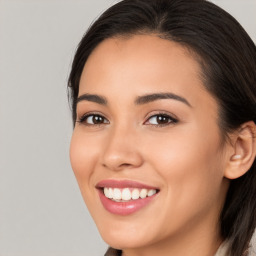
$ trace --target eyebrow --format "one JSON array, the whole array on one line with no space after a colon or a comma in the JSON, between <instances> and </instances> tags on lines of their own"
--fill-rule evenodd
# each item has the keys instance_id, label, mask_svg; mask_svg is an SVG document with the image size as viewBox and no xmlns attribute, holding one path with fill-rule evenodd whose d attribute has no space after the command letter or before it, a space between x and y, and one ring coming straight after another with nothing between
<instances>
[{"instance_id":1,"label":"eyebrow","mask_svg":"<svg viewBox=\"0 0 256 256\"><path fill-rule=\"evenodd\" d=\"M103 105L107 105L107 99L105 97L94 94L84 94L80 96L79 96L76 101L76 104L82 101L89 101L97 103Z\"/></svg>"},{"instance_id":2,"label":"eyebrow","mask_svg":"<svg viewBox=\"0 0 256 256\"><path fill-rule=\"evenodd\" d=\"M149 94L137 97L134 103L138 105L145 104L158 100L163 99L171 99L179 101L183 103L184 103L190 107L192 107L190 103L183 97L175 94L173 93L156 93L152 94Z\"/></svg>"},{"instance_id":3,"label":"eyebrow","mask_svg":"<svg viewBox=\"0 0 256 256\"><path fill-rule=\"evenodd\" d=\"M179 101L189 106L190 107L192 107L190 103L183 97L175 94L173 93L155 93L153 94L149 94L141 96L138 96L135 101L135 104L138 105L146 104L151 102L163 99L171 99ZM97 103L103 105L107 105L108 103L107 99L105 97L95 94L91 94L85 93L87 94L83 94L77 98L76 104L82 101L88 101Z\"/></svg>"}]
</instances>

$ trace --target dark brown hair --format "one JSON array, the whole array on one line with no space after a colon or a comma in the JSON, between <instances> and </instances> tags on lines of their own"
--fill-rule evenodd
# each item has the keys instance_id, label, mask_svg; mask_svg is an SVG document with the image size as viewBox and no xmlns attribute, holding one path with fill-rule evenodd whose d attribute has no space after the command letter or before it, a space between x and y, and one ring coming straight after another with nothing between
<instances>
[{"instance_id":1,"label":"dark brown hair","mask_svg":"<svg viewBox=\"0 0 256 256\"><path fill-rule=\"evenodd\" d=\"M123 0L105 11L88 30L81 41L75 55L68 83L74 123L76 119L76 102L78 95L79 85L81 74L88 57L98 44L105 39L117 36L128 36L138 34L156 34L162 38L180 43L194 53L202 68L202 77L205 87L217 100L219 107L219 125L225 139L229 133L245 122L253 120L256 124L256 47L241 25L229 14L215 5L205 0ZM224 207L220 216L221 236L230 242L230 252L232 256L240 256L244 254L248 246L256 226L256 164L255 160L249 171L241 177L231 181Z\"/></svg>"}]
</instances>

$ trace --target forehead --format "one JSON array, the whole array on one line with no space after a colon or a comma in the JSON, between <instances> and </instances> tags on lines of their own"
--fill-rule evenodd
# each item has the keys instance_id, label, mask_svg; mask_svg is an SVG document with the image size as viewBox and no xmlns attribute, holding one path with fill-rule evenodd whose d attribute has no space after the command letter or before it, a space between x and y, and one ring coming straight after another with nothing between
<instances>
[{"instance_id":1,"label":"forehead","mask_svg":"<svg viewBox=\"0 0 256 256\"><path fill-rule=\"evenodd\" d=\"M135 35L130 37L121 37L106 39L96 47L89 57L83 70L80 82L79 94L90 93L104 94L104 96L109 97L115 96L115 99L131 96L133 98L146 93L171 92L188 99L191 105L205 104L205 101L214 105L216 103L211 94L206 91L201 78L201 68L194 55L186 48L170 40L162 39L155 35Z\"/></svg>"},{"instance_id":2,"label":"forehead","mask_svg":"<svg viewBox=\"0 0 256 256\"><path fill-rule=\"evenodd\" d=\"M92 52L85 65L83 74L87 72L87 75L96 68L104 67L105 70L108 65L118 64L120 68L116 71L121 71L122 68L130 68L135 74L136 70L134 64L140 65L138 72L147 71L146 75L148 76L156 74L160 71L167 71L173 73L179 69L181 72L185 70L192 73L196 76L200 74L201 70L195 58L195 53L192 57L191 51L177 43L169 40L159 38L157 35L135 35L128 37L118 37L107 39L100 43ZM156 72L150 74L149 71L153 69Z\"/></svg>"}]
</instances>

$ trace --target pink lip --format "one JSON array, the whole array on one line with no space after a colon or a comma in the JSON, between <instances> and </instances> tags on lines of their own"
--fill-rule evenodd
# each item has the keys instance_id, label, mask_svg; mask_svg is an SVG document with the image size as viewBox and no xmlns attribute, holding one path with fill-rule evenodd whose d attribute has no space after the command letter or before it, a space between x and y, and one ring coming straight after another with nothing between
<instances>
[{"instance_id":1,"label":"pink lip","mask_svg":"<svg viewBox=\"0 0 256 256\"><path fill-rule=\"evenodd\" d=\"M138 188L155 189L159 191L157 188L143 184L138 182L126 180L119 181L115 180L104 180L100 182L96 186L99 190L99 196L102 204L104 208L108 211L113 214L125 216L136 212L147 205L153 200L154 200L158 193L152 196L141 199L133 200L125 202L116 202L106 197L105 196L102 189L100 189L104 187L121 188Z\"/></svg>"},{"instance_id":2,"label":"pink lip","mask_svg":"<svg viewBox=\"0 0 256 256\"><path fill-rule=\"evenodd\" d=\"M98 183L97 183L96 187L99 188L109 187L116 188L139 188L154 189L158 190L158 188L144 184L139 182L128 180L113 180L109 179L111 180L103 180Z\"/></svg>"}]
</instances>

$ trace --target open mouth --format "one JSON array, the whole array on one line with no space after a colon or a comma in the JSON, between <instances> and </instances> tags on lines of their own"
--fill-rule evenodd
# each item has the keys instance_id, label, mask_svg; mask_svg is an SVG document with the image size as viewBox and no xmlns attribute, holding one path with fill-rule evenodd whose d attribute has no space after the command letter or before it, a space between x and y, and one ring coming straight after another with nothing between
<instances>
[{"instance_id":1,"label":"open mouth","mask_svg":"<svg viewBox=\"0 0 256 256\"><path fill-rule=\"evenodd\" d=\"M98 183L96 187L99 192L99 196L102 204L107 211L113 214L122 215L128 215L136 212L147 205L150 204L159 193L160 191L158 188L146 185L138 182L126 180L127 181L121 180L123 181L113 180L106 180Z\"/></svg>"},{"instance_id":2,"label":"open mouth","mask_svg":"<svg viewBox=\"0 0 256 256\"><path fill-rule=\"evenodd\" d=\"M107 198L112 200L116 202L124 202L141 199L145 199L146 197L150 197L154 195L160 191L156 189L136 188L122 188L124 189L118 188L109 188L105 187L103 188L102 189L103 193Z\"/></svg>"}]
</instances>

